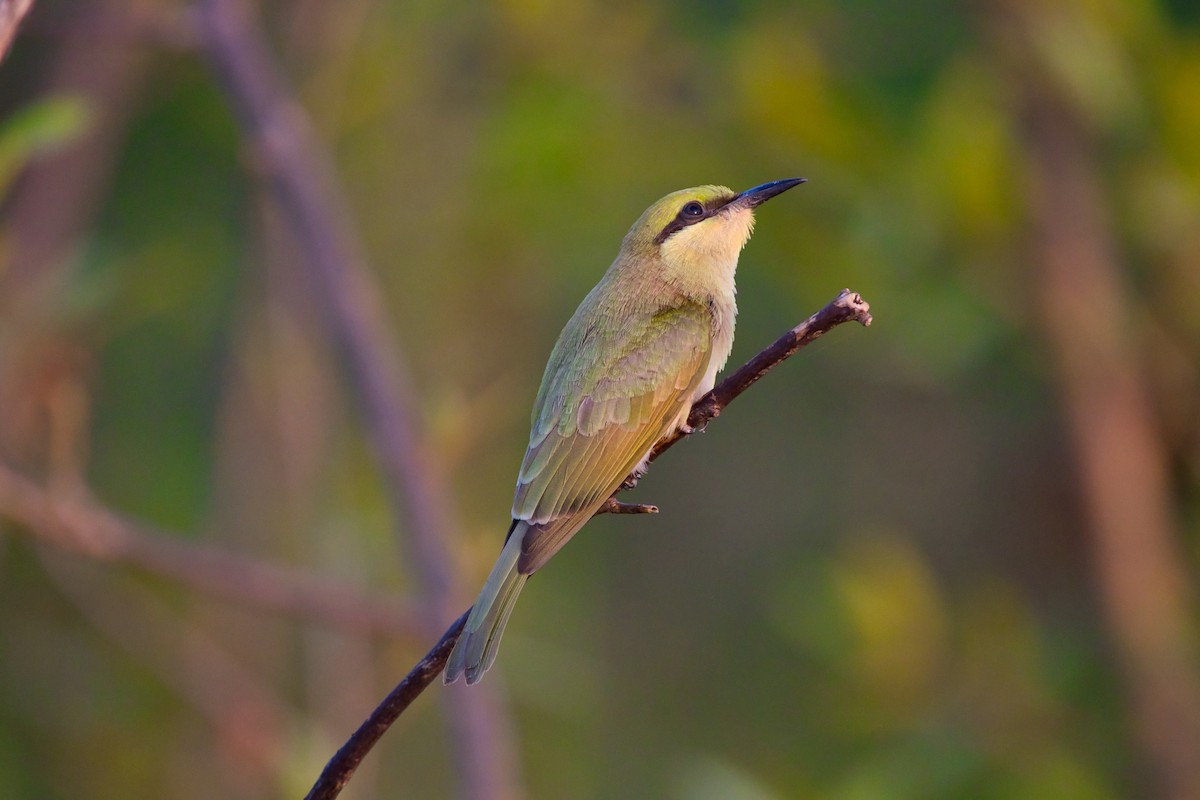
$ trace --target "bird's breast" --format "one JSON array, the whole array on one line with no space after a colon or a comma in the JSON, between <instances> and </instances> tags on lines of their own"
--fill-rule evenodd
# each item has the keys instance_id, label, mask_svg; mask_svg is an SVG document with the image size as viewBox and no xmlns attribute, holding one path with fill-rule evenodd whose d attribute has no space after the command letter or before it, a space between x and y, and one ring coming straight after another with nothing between
<instances>
[{"instance_id":1,"label":"bird's breast","mask_svg":"<svg viewBox=\"0 0 1200 800\"><path fill-rule=\"evenodd\" d=\"M727 297L711 297L707 304L712 316L712 351L706 371L699 384L693 397L693 403L715 386L716 376L725 365L732 350L735 321L737 311L735 299L731 295Z\"/></svg>"}]
</instances>

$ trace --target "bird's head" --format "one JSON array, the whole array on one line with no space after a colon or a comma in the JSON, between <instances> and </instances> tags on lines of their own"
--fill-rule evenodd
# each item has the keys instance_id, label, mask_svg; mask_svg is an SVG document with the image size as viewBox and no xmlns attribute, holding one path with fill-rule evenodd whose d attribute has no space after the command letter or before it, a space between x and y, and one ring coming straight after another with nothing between
<instances>
[{"instance_id":1,"label":"bird's head","mask_svg":"<svg viewBox=\"0 0 1200 800\"><path fill-rule=\"evenodd\" d=\"M672 192L651 205L632 226L624 240L623 250L631 254L660 256L667 263L683 266L693 265L700 266L712 263L735 264L739 252L751 235L754 223L754 209L771 198L805 181L802 177L769 182L739 193L722 186L708 185Z\"/></svg>"}]
</instances>

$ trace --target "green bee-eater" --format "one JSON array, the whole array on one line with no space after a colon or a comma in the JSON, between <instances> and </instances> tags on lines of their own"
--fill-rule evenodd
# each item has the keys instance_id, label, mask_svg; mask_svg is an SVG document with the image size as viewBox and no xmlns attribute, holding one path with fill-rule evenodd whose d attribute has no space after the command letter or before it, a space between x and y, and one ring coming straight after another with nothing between
<instances>
[{"instance_id":1,"label":"green bee-eater","mask_svg":"<svg viewBox=\"0 0 1200 800\"><path fill-rule=\"evenodd\" d=\"M631 227L614 262L567 323L551 353L533 409L531 438L519 472L508 538L448 660L444 680L449 684L465 673L468 684L477 682L494 662L500 638L527 577L543 566L588 520L632 472L640 473L655 442L685 425L693 403L711 389L732 348L735 314L735 275L739 254L752 233L755 207L804 181L797 178L770 182L739 193L713 184L675 192L652 204Z\"/></svg>"}]
</instances>

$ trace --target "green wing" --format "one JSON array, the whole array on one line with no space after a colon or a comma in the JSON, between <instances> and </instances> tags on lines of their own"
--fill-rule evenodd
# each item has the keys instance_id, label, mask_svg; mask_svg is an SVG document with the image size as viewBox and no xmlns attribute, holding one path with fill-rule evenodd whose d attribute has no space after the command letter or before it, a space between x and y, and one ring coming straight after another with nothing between
<instances>
[{"instance_id":1,"label":"green wing","mask_svg":"<svg viewBox=\"0 0 1200 800\"><path fill-rule=\"evenodd\" d=\"M688 301L660 310L631 324L620 324L589 313L585 306L567 327L553 351L534 410L530 444L521 467L513 507L513 518L527 523L519 569L526 575L541 567L582 526L640 462L687 406L710 362L712 326L710 311L695 302Z\"/></svg>"}]
</instances>

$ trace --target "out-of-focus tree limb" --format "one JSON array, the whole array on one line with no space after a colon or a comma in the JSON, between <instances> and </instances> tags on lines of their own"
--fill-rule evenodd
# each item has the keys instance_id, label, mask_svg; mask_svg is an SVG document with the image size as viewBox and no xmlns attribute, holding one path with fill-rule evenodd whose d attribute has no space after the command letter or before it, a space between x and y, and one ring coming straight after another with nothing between
<instances>
[{"instance_id":1,"label":"out-of-focus tree limb","mask_svg":"<svg viewBox=\"0 0 1200 800\"><path fill-rule=\"evenodd\" d=\"M1166 451L1156 425L1138 346L1117 249L1111 237L1091 134L1075 99L1039 58L1035 46L1037 4L1000 0L991 33L1016 90L1016 112L1027 158L1030 224L1031 280L1047 341L1056 363L1055 373L1075 453L1094 548L1093 561L1099 590L1125 679L1139 738L1158 795L1175 800L1200 798L1200 677L1197 673L1197 633L1169 487Z\"/></svg>"},{"instance_id":2,"label":"out-of-focus tree limb","mask_svg":"<svg viewBox=\"0 0 1200 800\"><path fill-rule=\"evenodd\" d=\"M446 631L437 643L379 705L327 764L305 800L331 800L338 796L361 762L386 731L421 692L441 673L470 613L469 608ZM693 431L702 429L730 403L772 369L804 347L838 325L852 320L868 327L872 321L869 306L860 295L845 288L833 301L779 338L695 403L687 421ZM614 496L595 513L652 513L653 506L637 506L618 503ZM651 451L651 461L689 434L677 432L659 441ZM631 475L625 485L632 486L640 476Z\"/></svg>"},{"instance_id":3,"label":"out-of-focus tree limb","mask_svg":"<svg viewBox=\"0 0 1200 800\"><path fill-rule=\"evenodd\" d=\"M88 104L88 125L83 134L69 146L32 165L10 199L6 222L12 241L6 254L7 268L0 271L0 307L7 313L21 311L30 291L57 271L79 243L107 187L131 107L136 98L147 59L147 48L128 43L118 47L97 38L94 31L101 26L119 27L127 22L128 14L99 4L80 7L78 17L63 21L62 34L43 93L76 97ZM129 5L138 9L145 4L139 0Z\"/></svg>"},{"instance_id":4,"label":"out-of-focus tree limb","mask_svg":"<svg viewBox=\"0 0 1200 800\"><path fill-rule=\"evenodd\" d=\"M364 258L327 156L319 145L305 112L288 92L246 8L236 0L203 0L197 10L203 45L232 104L258 168L281 211L288 229L298 242L304 274L319 292L318 299L330 334L346 361L345 367L354 387L397 510L404 516L406 539L412 546L417 576L430 596L444 595L455 582L446 549L448 526L446 492L424 465L423 445L417 431L415 402L405 364L380 299L384 296Z\"/></svg>"},{"instance_id":5,"label":"out-of-focus tree limb","mask_svg":"<svg viewBox=\"0 0 1200 800\"><path fill-rule=\"evenodd\" d=\"M74 38L74 30L86 30L91 34L90 44L107 48L151 48L182 53L196 50L198 44L192 12L188 7L177 8L163 4L139 0L118 5L109 3L54 5L43 5L23 28L23 35L31 39L39 39L50 42L63 41Z\"/></svg>"},{"instance_id":6,"label":"out-of-focus tree limb","mask_svg":"<svg viewBox=\"0 0 1200 800\"><path fill-rule=\"evenodd\" d=\"M414 638L430 629L420 623L415 612L400 602L368 598L351 588L297 570L241 556L150 528L119 516L89 500L57 497L0 463L0 516L15 522L25 532L62 549L98 560L132 566L222 599L321 622L335 627Z\"/></svg>"},{"instance_id":7,"label":"out-of-focus tree limb","mask_svg":"<svg viewBox=\"0 0 1200 800\"><path fill-rule=\"evenodd\" d=\"M29 163L7 197L2 232L5 244L0 253L0 402L0 454L21 466L42 469L52 454L46 452L45 407L52 402L55 388L84 381L92 346L62 324L63 295L70 268L109 183L146 62L146 49L135 46L114 47L95 40L93 30L74 17L64 20L41 92L46 96L74 98L87 107L86 125L78 137ZM111 6L82 4L77 11L96 23L112 14ZM128 5L140 8L144 0L135 0ZM37 23L42 7L30 23Z\"/></svg>"},{"instance_id":8,"label":"out-of-focus tree limb","mask_svg":"<svg viewBox=\"0 0 1200 800\"><path fill-rule=\"evenodd\" d=\"M0 0L0 62L2 62L10 47L20 24L33 5L33 0Z\"/></svg>"},{"instance_id":9,"label":"out-of-focus tree limb","mask_svg":"<svg viewBox=\"0 0 1200 800\"><path fill-rule=\"evenodd\" d=\"M197 18L202 43L280 211L305 258L298 263L316 291L330 336L341 352L398 517L404 520L405 541L423 596L426 619L431 625L449 616L461 599L448 547L450 503L418 433L416 406L404 362L381 301L383 295L363 256L327 154L318 143L309 120L277 70L262 33L239 0L199 0ZM520 797L511 727L493 690L469 696L461 690L446 693L462 795L473 800Z\"/></svg>"},{"instance_id":10,"label":"out-of-focus tree limb","mask_svg":"<svg viewBox=\"0 0 1200 800\"><path fill-rule=\"evenodd\" d=\"M150 587L78 559L69 559L51 547L42 547L41 560L48 576L77 610L100 633L124 651L209 722L215 737L215 751L224 757L212 758L210 794L222 796L245 796L250 790L263 796L279 783L288 729L299 716L276 683L248 668L229 648L227 643L178 613L164 597Z\"/></svg>"}]
</instances>

